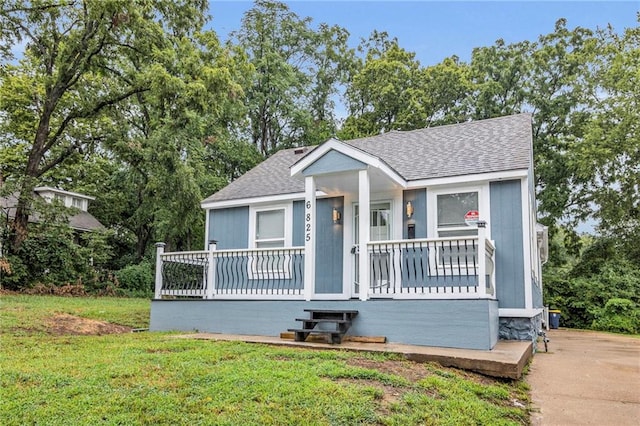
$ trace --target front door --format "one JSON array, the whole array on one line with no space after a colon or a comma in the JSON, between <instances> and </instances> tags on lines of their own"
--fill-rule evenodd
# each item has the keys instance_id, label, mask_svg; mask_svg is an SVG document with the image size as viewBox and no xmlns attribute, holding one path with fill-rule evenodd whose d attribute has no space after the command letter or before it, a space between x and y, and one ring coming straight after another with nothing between
<instances>
[{"instance_id":1,"label":"front door","mask_svg":"<svg viewBox=\"0 0 640 426\"><path fill-rule=\"evenodd\" d=\"M391 202L375 202L370 205L370 241L381 241L390 240L392 227ZM389 261L388 254L374 254L370 255L371 267L371 275L370 279L372 287L377 287L389 285ZM359 207L356 203L354 206L354 245L352 250L353 258L353 274L354 278L353 291L354 296L359 294L359 264L361 256L358 249L359 239ZM362 259L367 259L367 256L363 256Z\"/></svg>"}]
</instances>

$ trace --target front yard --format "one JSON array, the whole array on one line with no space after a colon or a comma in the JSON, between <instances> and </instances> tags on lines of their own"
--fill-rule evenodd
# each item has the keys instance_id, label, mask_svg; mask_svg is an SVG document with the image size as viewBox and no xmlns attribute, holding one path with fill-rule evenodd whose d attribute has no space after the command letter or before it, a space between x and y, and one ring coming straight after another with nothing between
<instances>
[{"instance_id":1,"label":"front yard","mask_svg":"<svg viewBox=\"0 0 640 426\"><path fill-rule=\"evenodd\" d=\"M66 298L43 296L1 295L0 303L0 425L40 424L218 424L223 425L302 424L306 425L361 424L405 425L418 424L529 424L528 391L523 381L498 381L481 376L431 364L416 364L393 356L334 351L291 349L233 342L220 342L177 339L170 333L131 333L128 329L148 327L149 301L141 299L90 298Z\"/></svg>"}]
</instances>

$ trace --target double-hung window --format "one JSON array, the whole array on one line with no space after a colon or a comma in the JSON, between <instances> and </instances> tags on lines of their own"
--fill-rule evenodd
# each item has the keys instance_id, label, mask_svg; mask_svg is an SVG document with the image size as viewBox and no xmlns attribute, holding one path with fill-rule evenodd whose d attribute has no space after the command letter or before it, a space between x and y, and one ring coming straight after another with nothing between
<instances>
[{"instance_id":1,"label":"double-hung window","mask_svg":"<svg viewBox=\"0 0 640 426\"><path fill-rule=\"evenodd\" d=\"M288 279L290 274L289 267L291 260L290 254L280 249L291 246L291 209L289 205L283 206L252 209L250 224L250 247L258 250L252 252L249 257L249 279Z\"/></svg>"},{"instance_id":2,"label":"double-hung window","mask_svg":"<svg viewBox=\"0 0 640 426\"><path fill-rule=\"evenodd\" d=\"M478 230L477 225L466 221L465 216L470 212L475 211L479 212L480 218L486 220L489 216L488 193L488 184L471 186L436 188L427 191L429 233L432 237L447 239L437 243L438 247L437 254L432 260L442 267L465 274L477 266L477 240Z\"/></svg>"},{"instance_id":3,"label":"double-hung window","mask_svg":"<svg viewBox=\"0 0 640 426\"><path fill-rule=\"evenodd\" d=\"M254 240L256 248L264 248L285 247L285 208L272 210L256 211L255 224L255 236Z\"/></svg>"}]
</instances>

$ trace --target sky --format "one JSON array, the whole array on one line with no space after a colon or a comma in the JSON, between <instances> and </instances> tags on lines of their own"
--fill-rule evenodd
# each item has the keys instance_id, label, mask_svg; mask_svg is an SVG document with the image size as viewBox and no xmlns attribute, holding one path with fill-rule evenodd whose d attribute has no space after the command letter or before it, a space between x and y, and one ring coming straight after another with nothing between
<instances>
[{"instance_id":1,"label":"sky","mask_svg":"<svg viewBox=\"0 0 640 426\"><path fill-rule=\"evenodd\" d=\"M298 0L285 2L299 17L311 17L313 24L323 23L340 25L351 33L350 44L355 47L361 38L367 38L373 30L387 31L391 37L397 37L401 47L414 53L422 65L433 65L452 55L456 55L467 63L470 59L473 48L493 45L497 39L503 39L508 43L537 39L539 35L553 32L555 22L560 18L566 18L570 29L579 26L593 29L611 24L617 32L621 33L623 29L638 26L637 13L640 9L640 0L619 2L613 1L586 2L580 1L421 1L324 1ZM209 10L212 20L209 25L224 41L230 32L239 29L243 14L253 6L252 1L226 0L211 0Z\"/></svg>"}]
</instances>

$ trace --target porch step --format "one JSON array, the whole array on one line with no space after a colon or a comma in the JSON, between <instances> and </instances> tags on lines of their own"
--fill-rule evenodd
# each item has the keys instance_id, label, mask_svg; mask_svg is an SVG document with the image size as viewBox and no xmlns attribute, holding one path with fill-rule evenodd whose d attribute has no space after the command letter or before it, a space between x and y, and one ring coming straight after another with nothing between
<instances>
[{"instance_id":1,"label":"porch step","mask_svg":"<svg viewBox=\"0 0 640 426\"><path fill-rule=\"evenodd\" d=\"M325 335L329 344L340 344L344 335L346 334L350 327L353 319L357 316L358 310L332 310L310 309L303 310L309 313L309 318L295 318L302 323L302 328L292 329L287 330L294 333L295 337L295 341L305 341L309 335ZM331 324L335 324L335 329L332 330L315 328L319 324Z\"/></svg>"}]
</instances>

